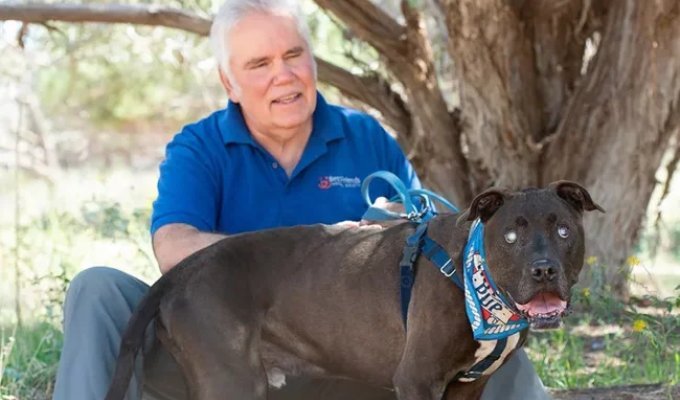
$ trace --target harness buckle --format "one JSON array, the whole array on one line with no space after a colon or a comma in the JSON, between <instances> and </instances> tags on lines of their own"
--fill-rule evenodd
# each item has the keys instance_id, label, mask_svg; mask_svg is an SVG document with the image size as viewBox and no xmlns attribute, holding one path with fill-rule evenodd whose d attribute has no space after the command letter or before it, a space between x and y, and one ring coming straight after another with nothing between
<instances>
[{"instance_id":1,"label":"harness buckle","mask_svg":"<svg viewBox=\"0 0 680 400\"><path fill-rule=\"evenodd\" d=\"M408 266L412 268L413 265L417 259L419 252L419 246L405 246L402 259L399 266Z\"/></svg>"},{"instance_id":2,"label":"harness buckle","mask_svg":"<svg viewBox=\"0 0 680 400\"><path fill-rule=\"evenodd\" d=\"M418 211L412 211L406 214L405 217L407 220L418 223L422 222L423 217L427 215L430 211L430 207L426 204Z\"/></svg>"},{"instance_id":3,"label":"harness buckle","mask_svg":"<svg viewBox=\"0 0 680 400\"><path fill-rule=\"evenodd\" d=\"M460 379L461 378L469 380L476 380L483 376L483 372L474 370L470 370L470 371L465 372L458 378Z\"/></svg>"},{"instance_id":4,"label":"harness buckle","mask_svg":"<svg viewBox=\"0 0 680 400\"><path fill-rule=\"evenodd\" d=\"M456 268L452 268L450 272L448 274L445 270L452 262L451 258L450 260L449 258L446 263L440 267L440 272L448 278L449 278L456 272Z\"/></svg>"}]
</instances>

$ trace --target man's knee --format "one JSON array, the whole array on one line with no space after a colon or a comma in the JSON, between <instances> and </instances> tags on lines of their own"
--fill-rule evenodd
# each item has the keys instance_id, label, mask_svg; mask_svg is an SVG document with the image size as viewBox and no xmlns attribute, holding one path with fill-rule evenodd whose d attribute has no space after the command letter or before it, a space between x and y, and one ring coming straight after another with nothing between
<instances>
[{"instance_id":1,"label":"man's knee","mask_svg":"<svg viewBox=\"0 0 680 400\"><path fill-rule=\"evenodd\" d=\"M129 319L133 309L148 289L144 283L121 271L105 267L93 267L78 273L71 282L68 290L64 307L64 346L62 351L54 399L88 399L103 398L110 381L110 376L114 368L121 335ZM137 387L133 385L130 393L136 393Z\"/></svg>"},{"instance_id":2,"label":"man's knee","mask_svg":"<svg viewBox=\"0 0 680 400\"><path fill-rule=\"evenodd\" d=\"M79 295L84 292L89 295L93 295L111 290L111 288L118 286L116 283L123 280L128 277L125 273L116 269L108 267L98 266L88 268L78 273L71 281L67 292L67 296L72 296Z\"/></svg>"},{"instance_id":3,"label":"man's knee","mask_svg":"<svg viewBox=\"0 0 680 400\"><path fill-rule=\"evenodd\" d=\"M93 309L110 308L123 308L132 310L147 290L148 286L135 278L117 269L106 267L91 267L80 272L72 280L67 291L65 303L65 314L69 314L72 310L87 308Z\"/></svg>"},{"instance_id":4,"label":"man's knee","mask_svg":"<svg viewBox=\"0 0 680 400\"><path fill-rule=\"evenodd\" d=\"M487 383L484 392L482 396L482 400L506 399L511 400L548 400L550 397L526 354L523 349L519 349L493 374Z\"/></svg>"}]
</instances>

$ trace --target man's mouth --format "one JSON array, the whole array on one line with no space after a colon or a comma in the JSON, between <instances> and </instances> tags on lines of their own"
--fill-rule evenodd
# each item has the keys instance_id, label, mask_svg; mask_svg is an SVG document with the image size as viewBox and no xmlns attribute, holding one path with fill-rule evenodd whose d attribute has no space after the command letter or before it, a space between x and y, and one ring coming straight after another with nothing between
<instances>
[{"instance_id":1,"label":"man's mouth","mask_svg":"<svg viewBox=\"0 0 680 400\"><path fill-rule=\"evenodd\" d=\"M276 99L272 102L273 104L286 105L290 104L296 101L303 96L302 95L302 94L298 92L299 93L295 93L280 97Z\"/></svg>"},{"instance_id":2,"label":"man's mouth","mask_svg":"<svg viewBox=\"0 0 680 400\"><path fill-rule=\"evenodd\" d=\"M567 314L568 310L568 303L553 292L542 292L537 294L528 302L524 304L516 304L517 308L520 312L529 322L532 330L542 330L559 328L561 324L561 317Z\"/></svg>"}]
</instances>

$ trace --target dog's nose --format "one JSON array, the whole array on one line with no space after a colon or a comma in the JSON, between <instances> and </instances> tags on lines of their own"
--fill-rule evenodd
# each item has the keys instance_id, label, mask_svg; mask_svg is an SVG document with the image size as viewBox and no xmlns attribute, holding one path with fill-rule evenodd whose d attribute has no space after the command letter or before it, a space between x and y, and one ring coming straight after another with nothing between
<instances>
[{"instance_id":1,"label":"dog's nose","mask_svg":"<svg viewBox=\"0 0 680 400\"><path fill-rule=\"evenodd\" d=\"M545 259L533 261L531 268L531 276L536 282L553 281L557 275L557 266L552 262Z\"/></svg>"}]
</instances>

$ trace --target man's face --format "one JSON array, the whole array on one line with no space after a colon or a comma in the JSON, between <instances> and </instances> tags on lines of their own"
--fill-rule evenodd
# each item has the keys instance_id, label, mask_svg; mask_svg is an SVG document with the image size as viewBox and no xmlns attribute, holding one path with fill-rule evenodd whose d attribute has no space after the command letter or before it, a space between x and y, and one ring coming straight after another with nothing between
<instances>
[{"instance_id":1,"label":"man's face","mask_svg":"<svg viewBox=\"0 0 680 400\"><path fill-rule=\"evenodd\" d=\"M254 13L244 18L232 28L227 37L231 51L229 62L233 83L222 75L222 79L232 101L240 103L248 125L262 134L280 136L284 139L297 133L300 129L311 128L311 117L316 105L316 85L314 73L313 57L305 41L298 31L293 18L266 14Z\"/></svg>"}]
</instances>

